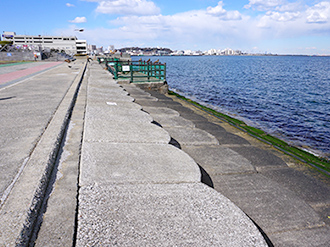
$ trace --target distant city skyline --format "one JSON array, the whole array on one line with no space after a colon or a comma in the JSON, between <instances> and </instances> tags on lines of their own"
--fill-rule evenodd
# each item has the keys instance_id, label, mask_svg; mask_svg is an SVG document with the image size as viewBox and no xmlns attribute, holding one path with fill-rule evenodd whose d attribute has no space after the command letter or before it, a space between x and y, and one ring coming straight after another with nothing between
<instances>
[{"instance_id":1,"label":"distant city skyline","mask_svg":"<svg viewBox=\"0 0 330 247\"><path fill-rule=\"evenodd\" d=\"M165 47L175 50L198 50L223 49L227 47L249 53L297 54L316 55L330 55L330 0L225 0L221 1L213 0L189 0L178 1L170 0L164 1L154 0L72 0L42 1L38 0L3 1L0 18L2 31L13 31L18 34L29 35L73 35L99 47L113 45L117 48L137 46L138 47Z\"/></svg>"}]
</instances>

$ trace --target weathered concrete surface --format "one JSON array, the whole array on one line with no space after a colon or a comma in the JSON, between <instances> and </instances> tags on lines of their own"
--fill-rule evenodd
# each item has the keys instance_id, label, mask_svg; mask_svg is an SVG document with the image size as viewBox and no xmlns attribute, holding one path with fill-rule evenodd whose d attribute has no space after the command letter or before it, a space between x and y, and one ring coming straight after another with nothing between
<instances>
[{"instance_id":1,"label":"weathered concrete surface","mask_svg":"<svg viewBox=\"0 0 330 247\"><path fill-rule=\"evenodd\" d=\"M216 190L222 193L242 209L268 236L270 245L279 246L327 246L330 238L329 223L330 225L330 182L328 178L316 172L312 169L249 136L239 130L185 102L175 98L162 95L156 92L146 91L160 100L152 106L151 102L139 101L143 108L153 116L159 116L158 109L162 109L165 118L166 112L177 111L181 116L192 121L196 127L210 133L219 141L219 145L200 145L182 144L186 141L186 137L183 133L182 136L176 135L177 146L192 156L197 163L204 168L210 177ZM173 103L173 99L181 103L181 107ZM170 128L168 124L165 129ZM166 106L169 110L165 111Z\"/></svg>"},{"instance_id":2,"label":"weathered concrete surface","mask_svg":"<svg viewBox=\"0 0 330 247\"><path fill-rule=\"evenodd\" d=\"M86 128L84 134L84 139L90 141L112 142L123 143L129 142L134 143L145 143L147 142L167 144L170 140L170 136L165 130L154 124L148 123L134 122L132 118L131 122L128 117L127 119L128 123L124 125L123 122L107 122L100 120L92 120L86 123ZM145 134L146 138L140 138Z\"/></svg>"},{"instance_id":3,"label":"weathered concrete surface","mask_svg":"<svg viewBox=\"0 0 330 247\"><path fill-rule=\"evenodd\" d=\"M72 246L76 225L76 218L77 197L80 156L80 150L82 139L86 101L86 97L88 74L88 69L81 86L78 97L73 110L62 151L59 159L55 166L51 183L52 183L46 196L49 197L47 204L43 206L45 211L38 223L42 223L40 228L36 227L32 240L35 244L35 246Z\"/></svg>"},{"instance_id":4,"label":"weathered concrete surface","mask_svg":"<svg viewBox=\"0 0 330 247\"><path fill-rule=\"evenodd\" d=\"M212 146L208 145L196 146L187 146L183 145L182 148L185 152L189 153L192 158L199 164L203 164L203 168L211 174L217 174L215 175L224 174L247 173L253 173L257 171L252 164L244 157L240 155L231 149L229 148L216 145Z\"/></svg>"},{"instance_id":5,"label":"weathered concrete surface","mask_svg":"<svg viewBox=\"0 0 330 247\"><path fill-rule=\"evenodd\" d=\"M0 102L1 106L0 111L1 115L0 122L0 168L2 172L0 174L0 199L3 196L5 191L12 182L22 166L24 162L29 156L40 137L44 131L68 89L76 76L77 70L73 70L64 65L63 66L55 68L42 75L27 79L22 83L0 89ZM29 68L33 65L36 66L36 63L6 67L0 67L0 73L18 70Z\"/></svg>"},{"instance_id":6,"label":"weathered concrete surface","mask_svg":"<svg viewBox=\"0 0 330 247\"><path fill-rule=\"evenodd\" d=\"M159 123L161 122L162 123L161 126L164 127L174 127L172 126L179 127L183 127L194 128L195 126L195 125L192 121L188 120L185 119L180 116L174 116L158 115L154 115L154 120Z\"/></svg>"},{"instance_id":7,"label":"weathered concrete surface","mask_svg":"<svg viewBox=\"0 0 330 247\"><path fill-rule=\"evenodd\" d=\"M200 181L200 173L198 167L192 158L182 151L177 149L173 146L168 144L162 145L156 145L153 143L107 143L102 142L98 143L85 143L82 152L82 160L80 185L83 186L96 183L100 184L123 183L195 183Z\"/></svg>"},{"instance_id":8,"label":"weathered concrete surface","mask_svg":"<svg viewBox=\"0 0 330 247\"><path fill-rule=\"evenodd\" d=\"M166 129L173 138L177 140L181 140L178 142L182 145L218 145L219 143L217 139L212 135L205 131L197 128L192 128L186 127L188 128L178 127L166 127ZM162 122L159 123L162 124Z\"/></svg>"},{"instance_id":9,"label":"weathered concrete surface","mask_svg":"<svg viewBox=\"0 0 330 247\"><path fill-rule=\"evenodd\" d=\"M191 184L133 184L106 186L101 185L85 187L80 191L80 208L77 246L266 246L260 236L254 236L255 228L243 213L239 210L225 197L201 183L193 183Z\"/></svg>"},{"instance_id":10,"label":"weathered concrete surface","mask_svg":"<svg viewBox=\"0 0 330 247\"><path fill-rule=\"evenodd\" d=\"M257 228L244 213L227 199L209 187L201 183L201 172L195 161L183 151L169 144L171 138L167 131L151 122L140 109L128 108L128 104L134 105L140 101L156 103L159 102L131 85L122 85L130 94L126 95L120 91L121 87L116 82L109 78L105 83L103 76L104 72L93 67L89 81L89 87L107 87L114 88L116 84L119 90L104 90L104 92L96 90L87 90L87 103L82 148L79 184L77 246L100 246L104 245L135 246L170 246L177 245L186 246L190 245L201 246L208 244L228 246L266 246L265 242ZM192 128L188 135L198 136L198 140L213 144L219 144L213 136L202 130ZM175 113L172 117L172 122L181 125L193 127L191 122L180 117ZM117 102L126 102L126 107L122 108ZM134 98L135 102L130 103L125 98ZM110 99L114 99L111 104L104 104ZM110 113L115 116L102 116ZM108 110L112 107L117 110ZM97 107L94 106L97 99Z\"/></svg>"},{"instance_id":11,"label":"weathered concrete surface","mask_svg":"<svg viewBox=\"0 0 330 247\"><path fill-rule=\"evenodd\" d=\"M176 117L180 116L179 112L176 111L166 107L143 107L143 111L144 110L149 113L153 115L154 116L166 116L171 117L178 116Z\"/></svg>"},{"instance_id":12,"label":"weathered concrete surface","mask_svg":"<svg viewBox=\"0 0 330 247\"><path fill-rule=\"evenodd\" d=\"M325 227L310 229L305 229L294 231L295 232L290 231L272 235L271 237L276 247L299 246L317 246L319 247L328 246L330 241L330 233L329 235L330 230L329 226L325 226Z\"/></svg>"},{"instance_id":13,"label":"weathered concrete surface","mask_svg":"<svg viewBox=\"0 0 330 247\"><path fill-rule=\"evenodd\" d=\"M241 208L253 219L258 218L257 224L267 233L270 234L283 231L294 230L323 226L324 223L319 216L310 206L291 191L285 188L260 174L245 174L241 175L221 176L212 176L215 189L219 191L232 200Z\"/></svg>"},{"instance_id":14,"label":"weathered concrete surface","mask_svg":"<svg viewBox=\"0 0 330 247\"><path fill-rule=\"evenodd\" d=\"M150 115L143 111L141 111L141 107L134 107L139 105L135 104L127 104L125 105L113 102L103 102L103 104L102 105L94 106L88 106L88 111L92 112L94 112L87 117L92 120L96 120L95 119L101 120L107 122L114 122L112 121L124 122L127 120L127 116L130 116L130 120L135 122L142 123L150 123L154 120L153 119ZM106 103L107 107L103 107ZM126 106L131 106L129 107L124 107Z\"/></svg>"},{"instance_id":15,"label":"weathered concrete surface","mask_svg":"<svg viewBox=\"0 0 330 247\"><path fill-rule=\"evenodd\" d=\"M24 102L28 99L33 102L33 95L40 99L42 93L45 94L43 102L40 101L40 105L38 109L42 112L45 102L53 103L54 112L51 112L44 127L46 130L40 133L41 137L35 136L36 140L31 150L26 151L27 157L26 162L21 174L18 174L16 182L10 190L9 196L4 199L0 212L1 223L0 228L0 245L9 246L19 245L23 246L27 245L30 239L48 183L53 165L55 161L66 126L76 90L77 90L84 67L84 63L78 63L73 66L76 71L80 71L80 75L74 74L64 65L39 76L34 77L27 81L18 85L12 85L8 91L4 90L6 92L15 92L23 87L31 94L24 97L18 93L16 97ZM55 91L61 84L59 72L66 74L62 82L68 87L61 93ZM67 81L71 72L74 76L70 77L73 79L77 76L74 81ZM28 116L25 121L34 121L32 116ZM2 166L2 174L6 174L6 166ZM57 104L50 99L57 97ZM46 93L48 93L54 92L54 95L50 96ZM32 143L25 143L28 148ZM30 84L33 91L29 91ZM14 110L20 111L16 107Z\"/></svg>"},{"instance_id":16,"label":"weathered concrete surface","mask_svg":"<svg viewBox=\"0 0 330 247\"><path fill-rule=\"evenodd\" d=\"M15 51L13 52L9 52L12 55L8 56L7 53L7 52L1 52L0 55L0 60L9 61L34 61L34 53L33 51L29 52L19 52ZM38 60L41 60L41 56L40 57L39 55Z\"/></svg>"}]
</instances>

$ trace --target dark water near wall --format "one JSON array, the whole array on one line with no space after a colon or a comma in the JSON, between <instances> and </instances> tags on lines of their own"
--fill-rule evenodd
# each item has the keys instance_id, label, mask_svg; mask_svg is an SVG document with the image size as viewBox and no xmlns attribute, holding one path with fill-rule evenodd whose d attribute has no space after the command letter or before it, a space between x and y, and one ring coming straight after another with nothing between
<instances>
[{"instance_id":1,"label":"dark water near wall","mask_svg":"<svg viewBox=\"0 0 330 247\"><path fill-rule=\"evenodd\" d=\"M144 61L150 58L153 62L158 59L167 63L167 80L171 89L199 102L207 104L220 111L244 120L247 124L257 127L294 145L304 147L317 152L322 152L324 156L330 157L330 57L270 56L199 56L197 57L143 57Z\"/></svg>"}]
</instances>

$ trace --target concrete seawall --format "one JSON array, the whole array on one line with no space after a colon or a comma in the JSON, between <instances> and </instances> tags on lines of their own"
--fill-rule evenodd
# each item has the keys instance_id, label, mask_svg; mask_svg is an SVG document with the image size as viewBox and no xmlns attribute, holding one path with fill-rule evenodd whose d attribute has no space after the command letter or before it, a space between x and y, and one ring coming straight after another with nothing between
<instances>
[{"instance_id":1,"label":"concrete seawall","mask_svg":"<svg viewBox=\"0 0 330 247\"><path fill-rule=\"evenodd\" d=\"M60 118L55 117L63 111L59 108L49 125L59 128L50 133L62 133L62 142L53 136L44 145L42 140L47 138L47 129L34 152L43 151L37 157L33 152L30 158L39 157L40 175L48 170L48 181L41 179L30 160L18 182L0 210L1 224L0 245L8 245L33 243L37 246L56 246L63 245L86 246L257 246L301 246L323 246L330 241L327 213L330 203L329 181L306 167L249 137L210 115L176 98L130 84L119 85L108 72L92 61L84 72L82 67L72 94L67 93L68 99L61 101L67 116ZM42 161L57 149L59 154L52 161L54 168L48 169L48 161ZM46 181L46 191L38 194L39 181ZM17 215L25 216L31 209L38 218L13 217ZM42 204L38 210L33 209L35 202ZM67 107L72 101L75 107ZM25 197L26 204L19 203ZM26 191L28 183L31 192ZM28 219L25 223L19 219Z\"/></svg>"}]
</instances>

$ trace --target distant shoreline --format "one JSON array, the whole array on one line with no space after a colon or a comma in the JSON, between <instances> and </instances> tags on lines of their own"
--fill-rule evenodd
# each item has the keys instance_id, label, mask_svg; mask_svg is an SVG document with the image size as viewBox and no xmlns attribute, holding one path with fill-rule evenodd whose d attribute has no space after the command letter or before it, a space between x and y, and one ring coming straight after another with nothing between
<instances>
[{"instance_id":1,"label":"distant shoreline","mask_svg":"<svg viewBox=\"0 0 330 247\"><path fill-rule=\"evenodd\" d=\"M158 57L196 57L204 56L217 57L228 57L247 56L283 56L288 57L292 56L297 57L330 57L330 53L329 55L305 55L287 54L250 54L232 55L161 55L157 54L151 55L152 54L148 54L144 55L130 55L133 57L141 57L145 56L147 57L151 56Z\"/></svg>"}]
</instances>

